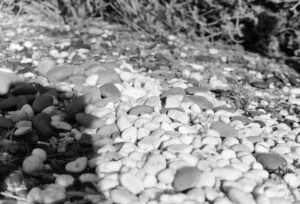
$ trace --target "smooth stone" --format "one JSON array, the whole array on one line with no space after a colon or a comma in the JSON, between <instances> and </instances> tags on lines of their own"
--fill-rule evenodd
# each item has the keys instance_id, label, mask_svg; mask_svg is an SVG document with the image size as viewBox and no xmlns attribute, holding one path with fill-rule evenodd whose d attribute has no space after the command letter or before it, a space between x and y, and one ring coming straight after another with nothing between
<instances>
[{"instance_id":1,"label":"smooth stone","mask_svg":"<svg viewBox=\"0 0 300 204\"><path fill-rule=\"evenodd\" d=\"M101 136L102 137L111 137L112 135L116 136L114 135L119 135L120 133L118 126L115 124L111 124L109 125L105 125L101 127L97 130L97 135Z\"/></svg>"},{"instance_id":2,"label":"smooth stone","mask_svg":"<svg viewBox=\"0 0 300 204\"><path fill-rule=\"evenodd\" d=\"M223 137L236 137L238 136L238 132L231 126L225 123L221 122L217 121L219 122L215 122L211 124L210 128L217 131L218 133L219 131L220 136Z\"/></svg>"},{"instance_id":3,"label":"smooth stone","mask_svg":"<svg viewBox=\"0 0 300 204\"><path fill-rule=\"evenodd\" d=\"M169 117L170 118L175 121L178 122L185 124L188 124L189 123L189 119L190 119L188 115L186 113L176 110L169 110L167 113L167 114Z\"/></svg>"},{"instance_id":4,"label":"smooth stone","mask_svg":"<svg viewBox=\"0 0 300 204\"><path fill-rule=\"evenodd\" d=\"M98 74L93 74L89 75L85 80L85 83L91 86L95 86L97 83L99 76Z\"/></svg>"},{"instance_id":5,"label":"smooth stone","mask_svg":"<svg viewBox=\"0 0 300 204\"><path fill-rule=\"evenodd\" d=\"M141 180L137 177L131 173L125 173L120 176L120 182L122 185L123 186L132 193L134 194L138 194L142 192L144 189L142 180Z\"/></svg>"},{"instance_id":6,"label":"smooth stone","mask_svg":"<svg viewBox=\"0 0 300 204\"><path fill-rule=\"evenodd\" d=\"M163 107L168 108L175 108L179 107L184 97L183 95L171 95L166 97L165 106Z\"/></svg>"},{"instance_id":7,"label":"smooth stone","mask_svg":"<svg viewBox=\"0 0 300 204\"><path fill-rule=\"evenodd\" d=\"M126 142L135 143L137 140L137 128L135 127L130 127L126 129L121 133L121 138Z\"/></svg>"},{"instance_id":8,"label":"smooth stone","mask_svg":"<svg viewBox=\"0 0 300 204\"><path fill-rule=\"evenodd\" d=\"M250 193L247 193L242 190L238 188L232 187L234 188L230 188L227 193L228 198L234 203L237 204L256 204L256 202Z\"/></svg>"},{"instance_id":9,"label":"smooth stone","mask_svg":"<svg viewBox=\"0 0 300 204\"><path fill-rule=\"evenodd\" d=\"M276 197L271 197L270 199L269 197L270 203L271 204L295 204L293 202L284 198Z\"/></svg>"},{"instance_id":10,"label":"smooth stone","mask_svg":"<svg viewBox=\"0 0 300 204\"><path fill-rule=\"evenodd\" d=\"M81 75L72 75L68 77L67 81L72 84L80 85L85 83L86 81L86 80L85 76Z\"/></svg>"},{"instance_id":11,"label":"smooth stone","mask_svg":"<svg viewBox=\"0 0 300 204\"><path fill-rule=\"evenodd\" d=\"M87 128L96 129L97 129L105 125L105 121L100 118L90 114L84 113L77 113L75 117L77 122L83 126Z\"/></svg>"},{"instance_id":12,"label":"smooth stone","mask_svg":"<svg viewBox=\"0 0 300 204\"><path fill-rule=\"evenodd\" d=\"M196 93L204 92L208 92L209 90L208 88L203 86L198 86L196 87L192 86L194 87L189 87L185 89L185 92L190 95L192 95Z\"/></svg>"},{"instance_id":13,"label":"smooth stone","mask_svg":"<svg viewBox=\"0 0 300 204\"><path fill-rule=\"evenodd\" d=\"M244 124L247 124L252 122L252 120L245 116L239 115L241 116L233 116L229 119L231 119L231 121L235 121L236 120L240 121Z\"/></svg>"},{"instance_id":14,"label":"smooth stone","mask_svg":"<svg viewBox=\"0 0 300 204\"><path fill-rule=\"evenodd\" d=\"M0 89L0 95L4 95L8 93L10 89L11 85L12 85L16 82L18 81L22 81L20 77L14 73L10 72L0 71L0 80L1 84Z\"/></svg>"},{"instance_id":15,"label":"smooth stone","mask_svg":"<svg viewBox=\"0 0 300 204\"><path fill-rule=\"evenodd\" d=\"M129 115L135 115L150 114L154 111L154 108L152 106L144 105L137 105L139 106L135 106L131 108L128 112Z\"/></svg>"},{"instance_id":16,"label":"smooth stone","mask_svg":"<svg viewBox=\"0 0 300 204\"><path fill-rule=\"evenodd\" d=\"M171 168L167 168L162 170L157 174L157 178L160 183L168 184L172 184L173 181L175 177L176 171L176 170Z\"/></svg>"},{"instance_id":17,"label":"smooth stone","mask_svg":"<svg viewBox=\"0 0 300 204\"><path fill-rule=\"evenodd\" d=\"M40 62L38 64L36 69L37 73L43 75L41 76L46 76L47 72L52 69L56 67L56 62L54 60L47 58L42 58Z\"/></svg>"},{"instance_id":18,"label":"smooth stone","mask_svg":"<svg viewBox=\"0 0 300 204\"><path fill-rule=\"evenodd\" d=\"M269 171L274 171L279 169L280 168L282 169L287 166L287 162L281 155L272 153L259 153L255 155L256 160L263 165L264 169L268 170Z\"/></svg>"},{"instance_id":19,"label":"smooth stone","mask_svg":"<svg viewBox=\"0 0 300 204\"><path fill-rule=\"evenodd\" d=\"M188 102L190 101L196 104L201 109L213 109L214 107L213 103L209 101L206 97L202 96L193 95L191 96L185 96L185 99L184 97L183 102L187 101Z\"/></svg>"},{"instance_id":20,"label":"smooth stone","mask_svg":"<svg viewBox=\"0 0 300 204\"><path fill-rule=\"evenodd\" d=\"M15 125L14 124L11 120L6 118L2 116L0 116L0 128L10 129L11 128Z\"/></svg>"},{"instance_id":21,"label":"smooth stone","mask_svg":"<svg viewBox=\"0 0 300 204\"><path fill-rule=\"evenodd\" d=\"M44 94L39 97L35 99L32 105L32 110L33 108L34 112L38 113L42 111L47 107L53 105L54 100L53 96L46 94Z\"/></svg>"},{"instance_id":22,"label":"smooth stone","mask_svg":"<svg viewBox=\"0 0 300 204\"><path fill-rule=\"evenodd\" d=\"M100 100L99 100L92 104L100 108L105 106L110 103L115 103L119 101L119 97L106 97L108 98L104 98Z\"/></svg>"},{"instance_id":23,"label":"smooth stone","mask_svg":"<svg viewBox=\"0 0 300 204\"><path fill-rule=\"evenodd\" d=\"M87 157L81 157L77 158L77 159L66 164L65 169L66 171L74 173L79 173L85 170L86 166L87 168L88 161Z\"/></svg>"},{"instance_id":24,"label":"smooth stone","mask_svg":"<svg viewBox=\"0 0 300 204\"><path fill-rule=\"evenodd\" d=\"M82 67L66 64L62 64L64 65L56 66L56 67L51 69L47 72L46 77L47 77L49 81L62 81L66 79L72 75L79 75L83 74L83 69L80 68Z\"/></svg>"},{"instance_id":25,"label":"smooth stone","mask_svg":"<svg viewBox=\"0 0 300 204\"><path fill-rule=\"evenodd\" d=\"M128 190L120 188L115 188L117 189L113 189L110 194L111 195L111 199L114 203L119 204L127 204L136 202L138 199L135 195L128 191Z\"/></svg>"},{"instance_id":26,"label":"smooth stone","mask_svg":"<svg viewBox=\"0 0 300 204\"><path fill-rule=\"evenodd\" d=\"M128 88L127 88L123 90L122 91L122 95L128 96L134 99L137 99L142 97L146 95L147 91L145 89L138 87L130 87Z\"/></svg>"},{"instance_id":27,"label":"smooth stone","mask_svg":"<svg viewBox=\"0 0 300 204\"><path fill-rule=\"evenodd\" d=\"M241 178L243 173L240 171L231 167L225 167L219 168L220 167L213 169L213 174L214 172L215 176L220 178L221 179L230 181L234 181L240 178Z\"/></svg>"},{"instance_id":28,"label":"smooth stone","mask_svg":"<svg viewBox=\"0 0 300 204\"><path fill-rule=\"evenodd\" d=\"M103 84L116 82L120 82L120 78L118 74L114 71L108 70L110 71L103 70L99 70L101 71L97 71L98 77L97 84Z\"/></svg>"},{"instance_id":29,"label":"smooth stone","mask_svg":"<svg viewBox=\"0 0 300 204\"><path fill-rule=\"evenodd\" d=\"M123 165L121 160L117 160L119 161L107 161L99 162L97 168L96 166L96 171L98 174L101 173L106 173L119 172L122 166Z\"/></svg>"},{"instance_id":30,"label":"smooth stone","mask_svg":"<svg viewBox=\"0 0 300 204\"><path fill-rule=\"evenodd\" d=\"M164 90L160 96L162 98L164 98L168 96L175 95L185 95L185 90L181 88L177 87L173 88L171 88L165 91Z\"/></svg>"},{"instance_id":31,"label":"smooth stone","mask_svg":"<svg viewBox=\"0 0 300 204\"><path fill-rule=\"evenodd\" d=\"M121 93L117 87L112 83L107 83L103 85L100 88L101 94L104 98L111 97L118 97L122 94Z\"/></svg>"},{"instance_id":32,"label":"smooth stone","mask_svg":"<svg viewBox=\"0 0 300 204\"><path fill-rule=\"evenodd\" d=\"M167 151L171 152L172 153L189 153L193 150L192 149L191 145L185 144L172 144L167 146Z\"/></svg>"},{"instance_id":33,"label":"smooth stone","mask_svg":"<svg viewBox=\"0 0 300 204\"><path fill-rule=\"evenodd\" d=\"M159 148L157 147L159 147L161 143L161 139L157 137L151 136L145 136L147 137L143 137L138 143L138 147L139 147L148 151L154 150Z\"/></svg>"},{"instance_id":34,"label":"smooth stone","mask_svg":"<svg viewBox=\"0 0 300 204\"><path fill-rule=\"evenodd\" d=\"M106 191L114 188L119 186L120 185L118 180L116 179L115 179L104 178L100 180L97 184L97 189L100 191Z\"/></svg>"},{"instance_id":35,"label":"smooth stone","mask_svg":"<svg viewBox=\"0 0 300 204\"><path fill-rule=\"evenodd\" d=\"M155 175L162 170L166 168L167 164L166 158L165 157L161 155L156 153L153 153L149 155L146 162L145 163L143 167L144 171L149 174Z\"/></svg>"},{"instance_id":36,"label":"smooth stone","mask_svg":"<svg viewBox=\"0 0 300 204\"><path fill-rule=\"evenodd\" d=\"M196 187L200 179L201 173L201 171L196 167L184 167L182 168L177 170L177 171L174 178L173 185L174 189L177 191L183 191Z\"/></svg>"},{"instance_id":37,"label":"smooth stone","mask_svg":"<svg viewBox=\"0 0 300 204\"><path fill-rule=\"evenodd\" d=\"M269 88L269 84L267 82L259 81L255 81L251 83L251 85L257 88L261 89L265 89Z\"/></svg>"},{"instance_id":38,"label":"smooth stone","mask_svg":"<svg viewBox=\"0 0 300 204\"><path fill-rule=\"evenodd\" d=\"M9 91L11 92L11 93L16 96L21 95L33 95L37 93L38 92L38 88L35 86L31 84L27 83L22 83L17 85Z\"/></svg>"}]
</instances>

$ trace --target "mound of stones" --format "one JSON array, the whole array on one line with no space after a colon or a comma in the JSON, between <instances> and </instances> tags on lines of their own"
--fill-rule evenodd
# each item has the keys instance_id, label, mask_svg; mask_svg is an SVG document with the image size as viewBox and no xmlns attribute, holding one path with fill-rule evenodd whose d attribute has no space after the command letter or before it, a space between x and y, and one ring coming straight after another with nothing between
<instances>
[{"instance_id":1,"label":"mound of stones","mask_svg":"<svg viewBox=\"0 0 300 204\"><path fill-rule=\"evenodd\" d=\"M3 132L1 148L2 154L11 159L6 167L1 166L1 173L9 175L5 178L5 192L18 198L21 203L113 203L122 204L145 203L149 204L164 203L196 204L203 203L226 204L234 203L257 204L299 203L300 172L295 162L300 157L300 147L298 143L300 130L298 116L292 115L294 122L293 127L279 121L263 109L258 111L255 105L250 115L243 110L230 107L225 100L219 100L211 90L218 85L212 82L211 87L192 86L187 80L176 78L162 82L143 72L135 70L127 62L115 63L114 67L99 63L85 63L81 65L66 65L57 66L53 60L44 59L39 64L36 70L37 75L18 75L14 73L0 72L1 89L0 108L0 127ZM300 89L291 88L291 99L295 98L292 93L300 94ZM16 163L10 161L21 157ZM293 113L287 111L286 116Z\"/></svg>"}]
</instances>

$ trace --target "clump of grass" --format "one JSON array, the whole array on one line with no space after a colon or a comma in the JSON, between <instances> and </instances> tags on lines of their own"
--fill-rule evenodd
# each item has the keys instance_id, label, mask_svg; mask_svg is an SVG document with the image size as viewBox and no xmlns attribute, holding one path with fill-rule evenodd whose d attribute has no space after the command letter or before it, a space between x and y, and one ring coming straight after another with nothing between
<instances>
[{"instance_id":1,"label":"clump of grass","mask_svg":"<svg viewBox=\"0 0 300 204\"><path fill-rule=\"evenodd\" d=\"M249 0L204 0L200 1L194 0L90 0L37 0L33 1L29 0L3 0L0 4L1 10L10 10L17 14L28 13L38 16L53 19L53 21L62 21L71 25L82 27L87 25L92 20L98 18L128 25L131 29L142 31L151 35L184 34L192 39L199 38L203 40L216 41L221 40L228 44L242 44L248 49L272 57L283 57L289 60L299 60L300 56L300 5L298 0L292 0L288 1L280 0L257 1Z\"/></svg>"}]
</instances>

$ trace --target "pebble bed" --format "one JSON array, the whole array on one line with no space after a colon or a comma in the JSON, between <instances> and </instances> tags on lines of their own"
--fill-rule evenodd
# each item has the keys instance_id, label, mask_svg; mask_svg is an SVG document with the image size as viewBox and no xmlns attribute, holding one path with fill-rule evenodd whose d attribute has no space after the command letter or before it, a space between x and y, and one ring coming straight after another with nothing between
<instances>
[{"instance_id":1,"label":"pebble bed","mask_svg":"<svg viewBox=\"0 0 300 204\"><path fill-rule=\"evenodd\" d=\"M224 66L218 75L211 76L205 87L191 82L204 80L204 70L202 64L192 64L180 71L181 76L163 80L155 75L155 72L135 69L131 64L123 60L108 64L97 62L88 62L76 65L60 63L46 57L38 62L35 73L18 74L6 71L1 71L0 129L11 130L6 142L21 141L25 138L36 142L36 145L21 163L21 169L10 173L6 181L6 190L2 195L16 196L20 203L72 203L72 199L81 201L73 203L134 204L200 204L204 203L225 204L300 204L300 173L299 164L300 154L299 135L300 131L299 120L300 90L291 79L281 76L283 88L276 87L275 73L265 75L253 70L248 73L256 78L245 87L263 100L251 100L246 110L233 107L223 96L231 89L230 83L221 76L233 76L234 70ZM55 149L56 153L64 153L66 148L75 143L91 148L90 143L95 151L91 154L81 152L79 157L63 163L63 171L56 171L48 156L50 149ZM52 171L52 177L47 184L27 188L23 176L41 178L39 172ZM70 191L75 185L92 186L84 191ZM273 77L274 82L265 80ZM13 155L12 149L6 151ZM216 50L211 50L212 55Z\"/></svg>"}]
</instances>

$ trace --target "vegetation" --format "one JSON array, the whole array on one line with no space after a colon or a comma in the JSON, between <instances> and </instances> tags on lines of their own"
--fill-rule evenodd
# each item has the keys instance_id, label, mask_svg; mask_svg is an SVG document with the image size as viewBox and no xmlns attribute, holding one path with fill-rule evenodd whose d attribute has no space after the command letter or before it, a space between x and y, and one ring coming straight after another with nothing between
<instances>
[{"instance_id":1,"label":"vegetation","mask_svg":"<svg viewBox=\"0 0 300 204\"><path fill-rule=\"evenodd\" d=\"M3 0L1 4L1 10L19 15L26 13L34 14L43 18L49 18L56 22L63 22L77 27L84 27L92 20L96 18L100 18L111 22L125 24L135 30L154 35L183 34L192 39L200 38L211 41L222 41L228 44L241 44L248 50L254 51L269 57L282 58L291 63L300 64L300 2L297 0L115 0L113 1L107 0Z\"/></svg>"}]
</instances>

